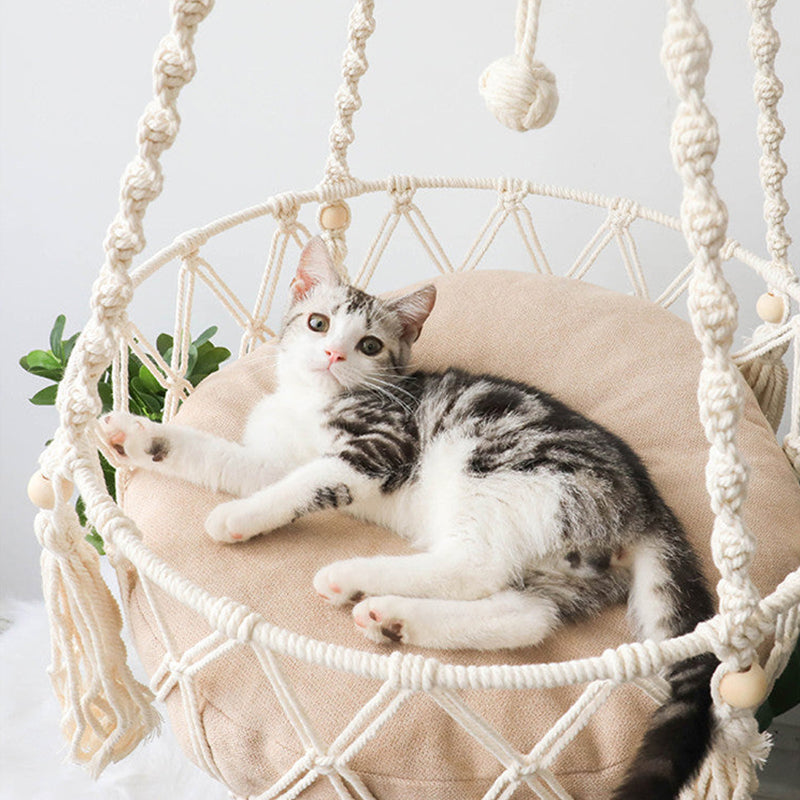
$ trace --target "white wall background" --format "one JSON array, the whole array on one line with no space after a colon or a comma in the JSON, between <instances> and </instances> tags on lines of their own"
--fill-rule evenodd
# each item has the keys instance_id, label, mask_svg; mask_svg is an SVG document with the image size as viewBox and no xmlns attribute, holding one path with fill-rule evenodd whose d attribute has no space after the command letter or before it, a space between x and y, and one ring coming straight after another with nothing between
<instances>
[{"instance_id":1,"label":"white wall background","mask_svg":"<svg viewBox=\"0 0 800 800\"><path fill-rule=\"evenodd\" d=\"M116 208L119 175L134 152L136 121L151 95L149 59L169 23L166 0L41 0L37 3L3 2L0 21L2 233L0 301L3 339L0 396L2 546L0 596L38 597L38 546L31 530L34 510L25 497L25 485L43 444L56 427L55 411L31 406L26 399L45 384L21 371L16 360L31 348L46 347L49 329L58 312L67 314L69 333L87 320L90 287L102 261L102 239ZM478 76L491 60L512 50L515 1L409 0L377 3L378 29L367 49L372 68L361 84L366 106L356 117L357 139L350 153L354 173L367 179L399 174L509 175L632 198L648 206L676 214L680 188L666 149L674 99L658 58L666 3L545 0L538 52L558 78L562 104L548 128L522 135L504 129L488 114L477 91ZM195 42L200 73L179 99L183 124L177 143L163 158L167 187L146 218L151 253L182 231L257 202L280 190L313 188L321 177L349 5L348 0L295 0L291 2L219 2ZM732 235L763 255L751 63L747 47L748 16L745 0L699 0L698 8L716 38L708 100L721 125L723 140L717 166L718 186L730 210ZM788 41L777 63L787 89L781 108L789 133L783 147L790 166L800 164L800 48ZM172 326L171 298L152 291L136 309L139 327L151 336ZM249 240L253 252L230 254L233 274L264 259L264 241ZM785 33L800 30L800 6L785 1L775 16ZM742 301L743 331L752 331L759 284L751 280ZM795 168L785 184L793 209L787 222L797 231L800 189ZM566 223L552 227L548 239L555 253L574 238ZM404 259L397 284L422 276L422 265ZM459 210L440 209L446 230L459 231Z\"/></svg>"}]
</instances>

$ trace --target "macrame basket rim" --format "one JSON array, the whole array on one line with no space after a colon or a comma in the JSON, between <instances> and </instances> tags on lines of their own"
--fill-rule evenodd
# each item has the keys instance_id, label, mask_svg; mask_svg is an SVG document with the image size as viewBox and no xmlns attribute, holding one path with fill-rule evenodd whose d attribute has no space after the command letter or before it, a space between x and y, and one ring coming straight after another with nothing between
<instances>
[{"instance_id":1,"label":"macrame basket rim","mask_svg":"<svg viewBox=\"0 0 800 800\"><path fill-rule=\"evenodd\" d=\"M238 601L212 595L153 553L143 542L135 524L110 497L95 464L97 446L90 432L83 432L75 443L78 456L72 473L79 492L83 495L89 516L108 543L110 556L122 555L153 583L204 618L213 629L240 643L254 642L276 653L370 679L390 680L400 689L513 689L550 688L607 679L620 683L656 674L668 664L716 649L723 620L720 615L700 624L693 633L659 642L629 642L601 654L563 662L540 664L471 666L449 664L415 653L396 651L391 654L376 654L307 637L274 625ZM277 220L282 212L296 213L303 205L344 200L366 194L424 189L470 189L504 191L542 196L610 209L624 202L633 216L681 232L679 219L619 198L506 178L495 179L392 176L384 180L368 181L351 180L336 186L327 185L303 192L285 192L196 229L186 231L130 272L134 288L167 264L199 250L208 240L237 226L270 214ZM797 603L800 596L800 569L789 574L771 595L761 601L759 611L765 626L774 626L776 618ZM739 245L734 239L727 239L724 258L735 258L775 285L777 277L771 264ZM800 302L797 279L783 277L782 288Z\"/></svg>"},{"instance_id":2,"label":"macrame basket rim","mask_svg":"<svg viewBox=\"0 0 800 800\"><path fill-rule=\"evenodd\" d=\"M631 214L640 219L654 223L677 232L681 232L681 222L677 217L641 205L625 198L505 177L488 178L392 175L382 180L363 180L351 179L338 184L323 184L313 189L297 192L289 191L273 195L263 202L237 211L200 227L187 230L130 272L133 284L136 288L147 278L166 264L197 249L216 236L240 225L267 215L277 216L284 208L300 207L313 203L330 203L374 193L424 189L448 189L510 191L524 195L533 195L610 209L616 204L627 203ZM776 268L773 263L744 248L735 238L727 237L725 244L726 260L733 258L750 267L764 280L784 291L800 303L800 279Z\"/></svg>"}]
</instances>

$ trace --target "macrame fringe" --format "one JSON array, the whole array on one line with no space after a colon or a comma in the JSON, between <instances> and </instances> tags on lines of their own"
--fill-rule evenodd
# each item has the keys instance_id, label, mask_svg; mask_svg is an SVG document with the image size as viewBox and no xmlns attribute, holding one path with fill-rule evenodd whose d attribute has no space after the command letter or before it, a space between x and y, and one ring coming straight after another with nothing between
<instances>
[{"instance_id":1,"label":"macrame fringe","mask_svg":"<svg viewBox=\"0 0 800 800\"><path fill-rule=\"evenodd\" d=\"M766 761L772 745L769 733L759 733L756 720L750 715L721 719L715 735L714 749L704 763L695 782L680 793L680 800L695 800L700 797L706 800L749 800L758 787L756 772Z\"/></svg>"},{"instance_id":2,"label":"macrame fringe","mask_svg":"<svg viewBox=\"0 0 800 800\"><path fill-rule=\"evenodd\" d=\"M53 511L43 510L36 516L35 530L43 549L41 560L44 595L51 629L52 662L49 672L54 691L62 707L61 730L70 747L69 758L87 768L95 779L109 763L119 761L133 751L141 741L159 730L160 718L152 704L153 694L134 678L128 666L126 649L121 638L122 620L118 605L100 574L99 555L85 539L75 511L70 504L59 499Z\"/></svg>"},{"instance_id":3,"label":"macrame fringe","mask_svg":"<svg viewBox=\"0 0 800 800\"><path fill-rule=\"evenodd\" d=\"M777 430L783 417L788 385L789 373L783 358L789 346L787 341L739 365L740 371L757 398L760 408L775 432ZM754 332L752 344L756 345L761 341L767 339L774 328L772 325L762 325Z\"/></svg>"}]
</instances>

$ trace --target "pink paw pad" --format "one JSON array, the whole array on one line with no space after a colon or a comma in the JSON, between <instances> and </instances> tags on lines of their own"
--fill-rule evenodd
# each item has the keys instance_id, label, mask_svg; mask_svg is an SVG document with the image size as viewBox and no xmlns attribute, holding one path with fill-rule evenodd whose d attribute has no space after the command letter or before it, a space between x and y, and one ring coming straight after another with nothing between
<instances>
[{"instance_id":1,"label":"pink paw pad","mask_svg":"<svg viewBox=\"0 0 800 800\"><path fill-rule=\"evenodd\" d=\"M108 443L116 453L122 456L126 456L127 454L123 445L126 440L126 434L122 431L118 431L108 438Z\"/></svg>"},{"instance_id":2,"label":"pink paw pad","mask_svg":"<svg viewBox=\"0 0 800 800\"><path fill-rule=\"evenodd\" d=\"M243 539L243 534L239 533L232 533L231 535L230 533L231 539L236 540L238 541Z\"/></svg>"},{"instance_id":3,"label":"pink paw pad","mask_svg":"<svg viewBox=\"0 0 800 800\"><path fill-rule=\"evenodd\" d=\"M374 610L370 610L369 615L370 619L376 622L380 622L382 618L381 614Z\"/></svg>"}]
</instances>

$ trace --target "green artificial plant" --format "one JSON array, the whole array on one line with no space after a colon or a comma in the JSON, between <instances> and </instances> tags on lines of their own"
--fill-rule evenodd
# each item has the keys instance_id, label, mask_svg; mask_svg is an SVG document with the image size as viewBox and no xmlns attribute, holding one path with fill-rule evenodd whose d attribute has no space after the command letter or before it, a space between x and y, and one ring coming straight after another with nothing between
<instances>
[{"instance_id":1,"label":"green artificial plant","mask_svg":"<svg viewBox=\"0 0 800 800\"><path fill-rule=\"evenodd\" d=\"M79 332L63 340L66 317L59 314L50 332L50 350L33 350L20 359L20 365L28 372L51 382L28 399L35 405L54 405L59 385L63 378ZM156 378L156 374L164 374L153 359L146 364L128 348L128 384L129 406L131 412L158 422L162 420L166 391ZM218 369L221 363L231 356L229 349L214 345L211 339L217 332L217 326L212 326L199 335L189 346L187 369L183 377L193 386ZM110 366L104 371L97 385L103 413L111 411L113 403L113 384L112 371ZM173 353L174 341L171 335L163 333L157 337L156 348L165 362L170 363ZM100 453L100 459L107 489L116 501L115 469ZM104 554L102 538L93 527L86 538L100 553ZM82 525L86 525L85 505L82 497L77 497L76 510Z\"/></svg>"}]
</instances>

